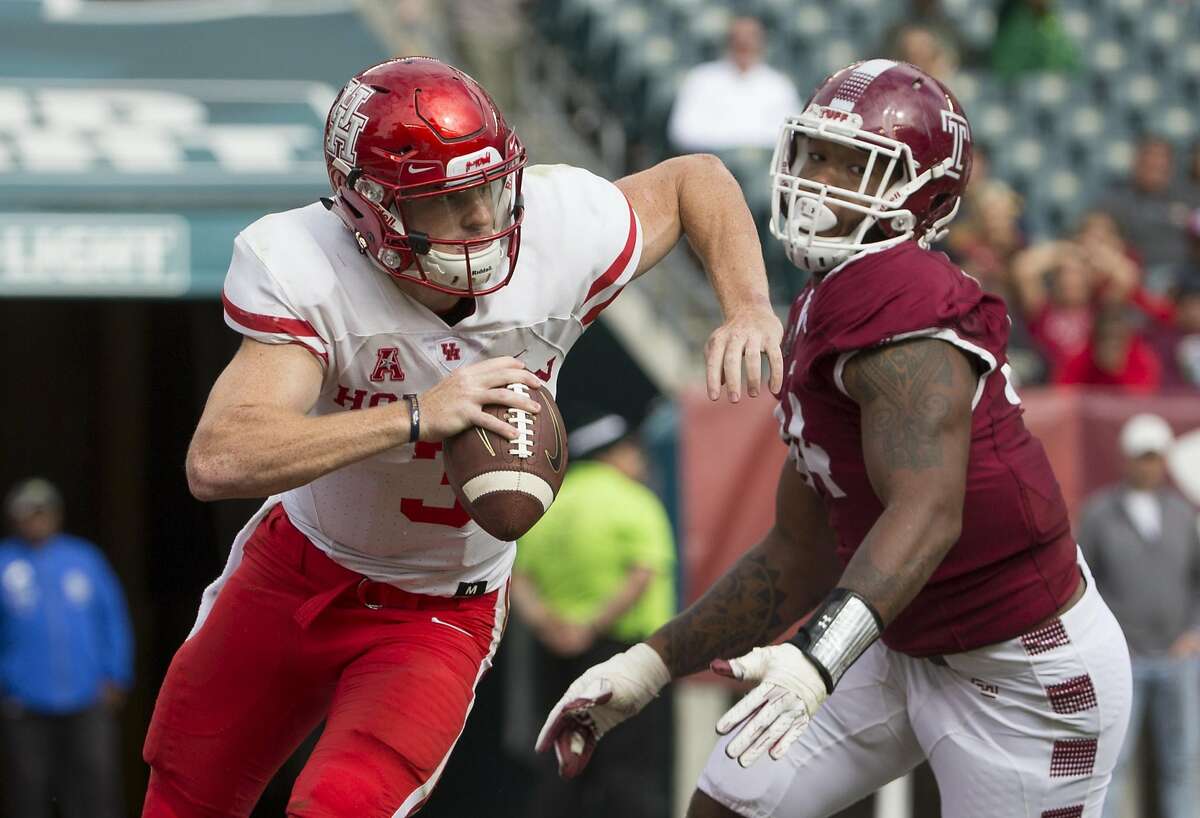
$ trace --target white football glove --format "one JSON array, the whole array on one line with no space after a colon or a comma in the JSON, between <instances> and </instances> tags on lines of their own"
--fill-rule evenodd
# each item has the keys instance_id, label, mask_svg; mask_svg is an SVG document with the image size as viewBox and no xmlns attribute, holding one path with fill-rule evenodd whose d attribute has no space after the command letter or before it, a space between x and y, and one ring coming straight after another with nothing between
<instances>
[{"instance_id":1,"label":"white football glove","mask_svg":"<svg viewBox=\"0 0 1200 818\"><path fill-rule=\"evenodd\" d=\"M542 753L553 747L555 751L560 775L565 778L573 778L581 772L589 761L599 739L615 726L642 710L670 680L670 673L657 652L645 643L639 643L628 650L590 668L571 684L550 713L538 736L536 750Z\"/></svg>"},{"instance_id":2,"label":"white football glove","mask_svg":"<svg viewBox=\"0 0 1200 818\"><path fill-rule=\"evenodd\" d=\"M811 718L828 695L822 676L812 662L794 645L786 643L768 647L756 647L749 653L736 659L714 661L710 667L718 674L741 680L760 682L718 721L716 728L719 734L726 735L745 721L739 733L726 746L725 753L744 767L752 766L766 751L775 760L782 758L792 744L806 728Z\"/></svg>"}]
</instances>

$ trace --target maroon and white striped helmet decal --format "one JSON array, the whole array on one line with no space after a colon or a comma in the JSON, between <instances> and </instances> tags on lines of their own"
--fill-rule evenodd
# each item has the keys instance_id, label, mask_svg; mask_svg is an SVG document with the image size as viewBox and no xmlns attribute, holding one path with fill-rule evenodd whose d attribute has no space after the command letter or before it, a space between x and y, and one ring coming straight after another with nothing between
<instances>
[{"instance_id":1,"label":"maroon and white striped helmet decal","mask_svg":"<svg viewBox=\"0 0 1200 818\"><path fill-rule=\"evenodd\" d=\"M889 69L897 65L897 62L889 59L872 59L862 63L850 73L837 89L829 107L848 112L853 112L856 104L862 97L872 82Z\"/></svg>"}]
</instances>

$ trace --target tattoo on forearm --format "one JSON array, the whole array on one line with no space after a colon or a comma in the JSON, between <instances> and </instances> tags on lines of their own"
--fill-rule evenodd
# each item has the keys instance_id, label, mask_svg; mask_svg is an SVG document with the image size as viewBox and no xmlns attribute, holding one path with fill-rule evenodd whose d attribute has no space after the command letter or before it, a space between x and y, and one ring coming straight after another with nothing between
<instances>
[{"instance_id":1,"label":"tattoo on forearm","mask_svg":"<svg viewBox=\"0 0 1200 818\"><path fill-rule=\"evenodd\" d=\"M845 373L846 388L861 406L864 442L877 450L889 467L919 470L942 465L944 453L939 430L952 407L950 392L954 386L955 372L950 356L957 353L945 342L921 340L895 344L855 355Z\"/></svg>"},{"instance_id":2,"label":"tattoo on forearm","mask_svg":"<svg viewBox=\"0 0 1200 818\"><path fill-rule=\"evenodd\" d=\"M944 551L922 549L918 550L899 566L886 571L875 564L869 548L860 548L851 561L842 577L841 584L859 593L873 603L885 624L890 624L907 606L911 600L932 574L944 557Z\"/></svg>"},{"instance_id":3,"label":"tattoo on forearm","mask_svg":"<svg viewBox=\"0 0 1200 818\"><path fill-rule=\"evenodd\" d=\"M752 552L742 558L697 602L662 629L666 653L664 659L673 676L683 676L705 669L713 659L737 657L752 647L765 644L780 633L786 625L779 610L786 596L780 585L781 571L770 563L766 554Z\"/></svg>"}]
</instances>

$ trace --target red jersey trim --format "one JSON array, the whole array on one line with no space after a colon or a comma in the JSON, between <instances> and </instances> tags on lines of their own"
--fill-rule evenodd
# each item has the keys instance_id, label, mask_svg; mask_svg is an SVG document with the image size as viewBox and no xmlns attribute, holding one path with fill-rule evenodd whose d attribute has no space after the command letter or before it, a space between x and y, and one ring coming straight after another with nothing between
<instances>
[{"instance_id":1,"label":"red jersey trim","mask_svg":"<svg viewBox=\"0 0 1200 818\"><path fill-rule=\"evenodd\" d=\"M323 341L313 326L308 322L298 319L277 317L254 313L241 309L230 300L226 293L222 292L222 301L225 310L235 322L249 329L266 333L291 335L300 338L315 338Z\"/></svg>"},{"instance_id":2,"label":"red jersey trim","mask_svg":"<svg viewBox=\"0 0 1200 818\"><path fill-rule=\"evenodd\" d=\"M301 346L322 362L323 366L328 366L328 355L326 352L315 349L307 343L299 340L291 340L286 343Z\"/></svg>"},{"instance_id":3,"label":"red jersey trim","mask_svg":"<svg viewBox=\"0 0 1200 818\"><path fill-rule=\"evenodd\" d=\"M271 334L280 334L294 336L286 342L302 346L320 360L323 366L328 366L328 354L325 350L314 347L308 339L315 339L324 347L324 341L309 322L298 319L270 316L254 313L241 309L230 300L223 291L222 296L223 306L229 318L238 325L253 331Z\"/></svg>"},{"instance_id":4,"label":"red jersey trim","mask_svg":"<svg viewBox=\"0 0 1200 818\"><path fill-rule=\"evenodd\" d=\"M592 308L581 320L581 324L586 327L595 320L606 307L613 302L623 290L624 286L618 288L609 298Z\"/></svg>"},{"instance_id":5,"label":"red jersey trim","mask_svg":"<svg viewBox=\"0 0 1200 818\"><path fill-rule=\"evenodd\" d=\"M629 211L629 227L626 242L621 252L600 277L593 282L584 299L584 304L603 290L617 281L626 267L631 258L636 245L637 233L637 224L636 217L631 204L626 197L627 204ZM585 318L584 323L589 323Z\"/></svg>"}]
</instances>

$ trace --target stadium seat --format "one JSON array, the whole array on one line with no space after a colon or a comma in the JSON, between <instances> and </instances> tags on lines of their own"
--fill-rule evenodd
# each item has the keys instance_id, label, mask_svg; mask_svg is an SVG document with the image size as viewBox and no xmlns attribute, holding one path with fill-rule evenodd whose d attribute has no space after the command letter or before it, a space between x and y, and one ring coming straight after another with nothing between
<instances>
[{"instance_id":1,"label":"stadium seat","mask_svg":"<svg viewBox=\"0 0 1200 818\"><path fill-rule=\"evenodd\" d=\"M973 129L979 140L992 145L998 145L1009 139L1014 129L1014 120L1009 106L1001 100L980 106L973 115Z\"/></svg>"},{"instance_id":2,"label":"stadium seat","mask_svg":"<svg viewBox=\"0 0 1200 818\"><path fill-rule=\"evenodd\" d=\"M1164 135L1177 142L1182 142L1194 140L1197 133L1195 117L1190 107L1182 105L1174 105L1165 109L1162 113L1159 127Z\"/></svg>"},{"instance_id":3,"label":"stadium seat","mask_svg":"<svg viewBox=\"0 0 1200 818\"><path fill-rule=\"evenodd\" d=\"M715 59L722 51L732 12L723 5L707 5L686 23L686 35L694 41L706 59Z\"/></svg>"},{"instance_id":4,"label":"stadium seat","mask_svg":"<svg viewBox=\"0 0 1200 818\"><path fill-rule=\"evenodd\" d=\"M814 70L823 77L861 58L860 53L851 41L843 39L835 39L823 45L817 52L817 58L813 65Z\"/></svg>"},{"instance_id":5,"label":"stadium seat","mask_svg":"<svg viewBox=\"0 0 1200 818\"><path fill-rule=\"evenodd\" d=\"M1124 68L1127 62L1127 57L1124 47L1116 39L1108 39L1097 42L1089 48L1084 50L1085 57L1089 62L1090 67L1101 74L1113 74Z\"/></svg>"},{"instance_id":6,"label":"stadium seat","mask_svg":"<svg viewBox=\"0 0 1200 818\"><path fill-rule=\"evenodd\" d=\"M1128 174L1133 141L1141 129L1151 128L1184 145L1200 131L1200 40L1193 36L1200 13L1186 4L1139 0L1057 0L1064 30L1079 44L1083 64L1079 75L1032 75L1010 85L999 81L983 69L965 69L949 82L971 119L976 143L989 146L995 174L1018 189L1032 203L1027 217L1033 229L1042 233L1076 219L1103 183ZM680 77L695 63L719 55L729 20L734 12L756 15L766 24L771 64L791 75L803 95L827 73L871 54L888 27L903 18L906 3L890 0L742 0L731 5L711 0L541 0L537 19L554 28L555 36L575 44L572 58L594 81L613 111L624 120L628 135L646 144L664 144L666 123ZM997 11L1003 0L942 0L943 11L970 47L985 50L994 37ZM770 194L763 161L735 155L726 158L761 218Z\"/></svg>"},{"instance_id":7,"label":"stadium seat","mask_svg":"<svg viewBox=\"0 0 1200 818\"><path fill-rule=\"evenodd\" d=\"M1075 43L1084 43L1089 41L1092 35L1092 27L1093 15L1082 9L1064 9L1059 16L1064 29Z\"/></svg>"}]
</instances>

